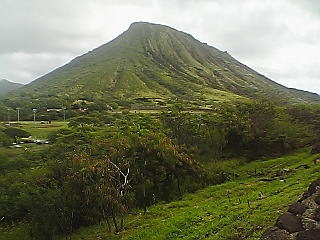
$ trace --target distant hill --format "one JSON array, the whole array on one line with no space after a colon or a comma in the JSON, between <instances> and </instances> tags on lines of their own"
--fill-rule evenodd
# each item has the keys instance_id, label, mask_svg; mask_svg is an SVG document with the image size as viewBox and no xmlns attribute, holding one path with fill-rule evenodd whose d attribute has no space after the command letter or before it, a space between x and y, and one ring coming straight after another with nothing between
<instances>
[{"instance_id":1,"label":"distant hill","mask_svg":"<svg viewBox=\"0 0 320 240\"><path fill-rule=\"evenodd\" d=\"M320 97L316 94L287 88L271 80L238 61L226 52L221 51L197 40L190 35L167 26L142 22L132 23L129 29L113 40L85 54L74 59L69 63L39 78L8 96L6 102L28 102L30 106L57 105L73 105L85 102L102 102L108 104L114 102L119 105L130 106L137 104L160 104L164 105L173 100L178 99L184 100L195 105L210 106L220 102L248 99L265 98L282 103L301 103L320 102Z\"/></svg>"},{"instance_id":2,"label":"distant hill","mask_svg":"<svg viewBox=\"0 0 320 240\"><path fill-rule=\"evenodd\" d=\"M0 79L0 96L4 95L9 92L13 90L15 90L23 86L23 84L16 83L12 82L9 81L4 79Z\"/></svg>"}]
</instances>

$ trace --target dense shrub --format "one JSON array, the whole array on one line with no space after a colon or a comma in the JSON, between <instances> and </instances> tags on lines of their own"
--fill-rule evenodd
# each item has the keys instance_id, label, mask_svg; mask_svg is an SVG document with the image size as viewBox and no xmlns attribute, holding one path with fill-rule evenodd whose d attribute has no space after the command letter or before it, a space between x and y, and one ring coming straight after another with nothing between
<instances>
[{"instance_id":1,"label":"dense shrub","mask_svg":"<svg viewBox=\"0 0 320 240\"><path fill-rule=\"evenodd\" d=\"M12 138L19 137L28 137L32 135L28 132L24 130L18 128L14 128L10 127L11 128L7 128L3 130L4 133L8 135L8 136Z\"/></svg>"},{"instance_id":2,"label":"dense shrub","mask_svg":"<svg viewBox=\"0 0 320 240\"><path fill-rule=\"evenodd\" d=\"M7 147L11 145L13 141L13 139L8 136L8 135L1 131L0 132L0 148L1 146L3 147Z\"/></svg>"}]
</instances>

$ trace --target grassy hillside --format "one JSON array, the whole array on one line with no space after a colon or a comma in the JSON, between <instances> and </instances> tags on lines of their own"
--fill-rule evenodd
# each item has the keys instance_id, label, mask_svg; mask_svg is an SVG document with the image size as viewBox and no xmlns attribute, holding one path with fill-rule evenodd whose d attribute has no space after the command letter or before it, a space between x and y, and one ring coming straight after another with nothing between
<instances>
[{"instance_id":1,"label":"grassy hillside","mask_svg":"<svg viewBox=\"0 0 320 240\"><path fill-rule=\"evenodd\" d=\"M70 239L79 240L106 239L110 240L123 239L192 239L235 240L243 239L252 240L258 240L265 229L273 225L278 216L287 209L288 205L295 202L307 188L311 181L319 178L320 166L313 165L313 160L320 155L309 155L310 149L304 149L293 154L279 158L256 161L246 165L240 160L236 160L213 164L211 167L231 171L235 170L239 177L235 177L226 183L208 187L192 194L187 194L180 200L168 203L161 203L149 208L147 214L139 211L133 212L125 219L125 229L119 233L109 233L106 221L92 227L83 227L72 235ZM21 222L9 230L2 229L1 240L29 239L29 227ZM258 180L262 178L275 178L270 182L263 182ZM310 165L309 170L299 166L304 164ZM57 239L65 239L65 236Z\"/></svg>"},{"instance_id":2,"label":"grassy hillside","mask_svg":"<svg viewBox=\"0 0 320 240\"><path fill-rule=\"evenodd\" d=\"M320 166L314 166L312 160L319 156L309 154L309 148L294 154L275 159L255 161L247 165L242 165L240 161L226 162L215 166L232 170L237 168L236 173L241 176L223 184L212 186L192 194L185 195L182 200L164 204L159 204L150 208L147 214L136 212L127 217L125 230L118 234L108 233L106 222L93 227L82 228L71 237L75 240L88 239L212 239L216 240L237 239L259 239L264 230L274 224L278 216L287 209L289 204L295 202L306 189L311 182L319 177ZM258 176L266 178L276 177L272 182L260 182ZM303 164L309 164L309 170L299 166ZM257 176L254 176L255 171Z\"/></svg>"},{"instance_id":3,"label":"grassy hillside","mask_svg":"<svg viewBox=\"0 0 320 240\"><path fill-rule=\"evenodd\" d=\"M162 106L178 99L186 101L194 105L211 106L224 101L240 101L247 98L259 98L263 97L284 103L293 102L319 102L320 98L317 94L289 89L272 81L239 62L227 53L210 46L197 40L190 35L166 26L141 22L132 24L129 29L112 41L74 59L69 63L38 79L12 94L7 96L6 104L15 108L23 102L30 107L59 107L63 105L76 108L77 100L95 103L111 104L115 102L121 106L131 106L135 104L147 105L153 107Z\"/></svg>"}]
</instances>

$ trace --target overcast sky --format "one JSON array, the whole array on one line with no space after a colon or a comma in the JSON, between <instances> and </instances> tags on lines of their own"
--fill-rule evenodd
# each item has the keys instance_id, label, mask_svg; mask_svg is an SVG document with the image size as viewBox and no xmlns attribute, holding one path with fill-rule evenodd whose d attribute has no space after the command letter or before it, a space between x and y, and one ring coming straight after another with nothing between
<instances>
[{"instance_id":1,"label":"overcast sky","mask_svg":"<svg viewBox=\"0 0 320 240\"><path fill-rule=\"evenodd\" d=\"M320 93L320 0L0 0L0 77L16 82L27 83L68 62L75 57L101 45L111 40L127 29L132 22L143 21L164 24L191 34L199 40L229 53L242 62L274 80L289 87L293 87Z\"/></svg>"}]
</instances>

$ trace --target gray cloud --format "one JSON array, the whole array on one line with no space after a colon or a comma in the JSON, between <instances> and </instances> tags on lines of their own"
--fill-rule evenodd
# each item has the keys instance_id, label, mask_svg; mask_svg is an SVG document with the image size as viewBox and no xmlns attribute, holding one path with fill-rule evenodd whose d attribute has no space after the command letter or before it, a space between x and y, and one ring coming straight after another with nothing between
<instances>
[{"instance_id":1,"label":"gray cloud","mask_svg":"<svg viewBox=\"0 0 320 240\"><path fill-rule=\"evenodd\" d=\"M276 1L270 0L263 1L255 0L197 0L124 0L120 1L104 0L58 0L54 1L32 0L1 0L0 5L0 16L6 20L0 22L1 39L0 50L0 78L6 78L13 81L27 83L69 61L73 58L109 41L128 28L131 23L137 21L147 21L169 25L173 27L191 34L198 39L228 52L241 61L273 79L287 86L320 92L320 83L316 83L320 77L320 72L317 68L320 64L320 58L316 55L320 50L320 3L316 0L280 0Z\"/></svg>"},{"instance_id":2,"label":"gray cloud","mask_svg":"<svg viewBox=\"0 0 320 240\"><path fill-rule=\"evenodd\" d=\"M314 14L319 15L320 15L320 2L317 0L302 0L304 1L298 0L293 0L294 3L298 5L303 7L304 8L308 11Z\"/></svg>"}]
</instances>

